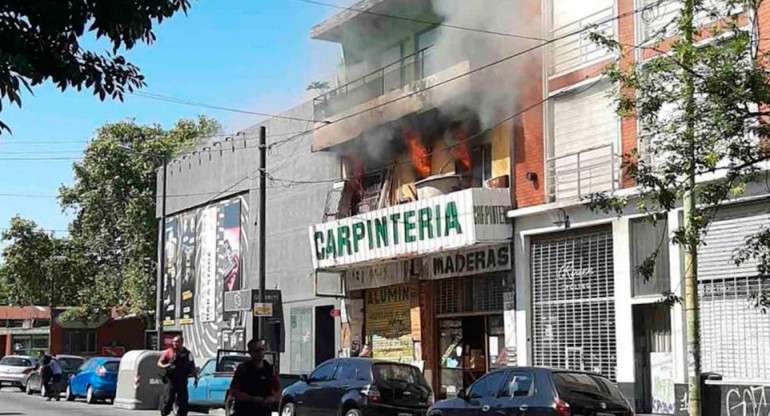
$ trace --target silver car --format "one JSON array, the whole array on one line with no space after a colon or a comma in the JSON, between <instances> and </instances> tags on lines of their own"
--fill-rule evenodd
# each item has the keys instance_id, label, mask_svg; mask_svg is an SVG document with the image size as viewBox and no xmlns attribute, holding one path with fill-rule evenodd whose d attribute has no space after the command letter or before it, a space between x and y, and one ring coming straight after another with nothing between
<instances>
[{"instance_id":1,"label":"silver car","mask_svg":"<svg viewBox=\"0 0 770 416\"><path fill-rule=\"evenodd\" d=\"M10 386L17 387L22 391L26 391L26 381L27 377L34 369L37 362L37 358L32 356L12 355L3 357L0 361L0 389L4 386Z\"/></svg>"}]
</instances>

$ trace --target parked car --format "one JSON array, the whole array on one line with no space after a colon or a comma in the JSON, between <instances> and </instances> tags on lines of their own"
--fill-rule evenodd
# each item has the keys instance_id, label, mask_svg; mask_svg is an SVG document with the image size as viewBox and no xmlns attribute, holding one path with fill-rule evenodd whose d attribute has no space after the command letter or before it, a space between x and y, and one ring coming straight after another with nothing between
<instances>
[{"instance_id":1,"label":"parked car","mask_svg":"<svg viewBox=\"0 0 770 416\"><path fill-rule=\"evenodd\" d=\"M311 416L329 414L344 416L424 416L428 408L433 403L433 394L421 371L416 367L411 365L363 358L340 358L327 361L319 366L308 376L303 376L301 380L283 391L281 403L281 416Z\"/></svg>"},{"instance_id":2,"label":"parked car","mask_svg":"<svg viewBox=\"0 0 770 416\"><path fill-rule=\"evenodd\" d=\"M87 403L92 404L99 400L114 400L117 387L117 378L120 360L119 358L111 357L94 357L85 362L79 369L76 375L71 378L66 390L66 400L71 401L78 397L85 397Z\"/></svg>"},{"instance_id":3,"label":"parked car","mask_svg":"<svg viewBox=\"0 0 770 416\"><path fill-rule=\"evenodd\" d=\"M58 363L62 370L61 389L60 391L65 389L69 383L69 379L76 374L81 365L85 362L85 358L79 356L69 355L58 355L53 358ZM46 395L45 389L42 382L42 372L39 368L36 370L29 373L26 382L26 391L29 396L37 392L44 396Z\"/></svg>"},{"instance_id":4,"label":"parked car","mask_svg":"<svg viewBox=\"0 0 770 416\"><path fill-rule=\"evenodd\" d=\"M606 377L591 373L530 367L510 367L491 372L480 378L467 389L460 392L457 398L440 401L429 409L428 416L474 416L486 414L505 416L558 416L581 415L612 416L633 416L634 412L627 401L616 386Z\"/></svg>"},{"instance_id":5,"label":"parked car","mask_svg":"<svg viewBox=\"0 0 770 416\"><path fill-rule=\"evenodd\" d=\"M9 355L4 357L0 361L0 389L4 386L9 386L18 387L23 393L26 389L26 381L27 377L34 369L37 362L37 358L32 356L16 355Z\"/></svg>"},{"instance_id":6,"label":"parked car","mask_svg":"<svg viewBox=\"0 0 770 416\"><path fill-rule=\"evenodd\" d=\"M197 410L206 410L218 408L226 408L226 414L232 413L232 402L229 398L229 389L235 370L240 363L250 360L250 356L243 354L221 356L209 358L199 370L199 381L196 388L193 378L188 381L189 401L190 407ZM285 375L280 375L281 390L299 380L300 375ZM265 357L270 363L273 357Z\"/></svg>"}]
</instances>

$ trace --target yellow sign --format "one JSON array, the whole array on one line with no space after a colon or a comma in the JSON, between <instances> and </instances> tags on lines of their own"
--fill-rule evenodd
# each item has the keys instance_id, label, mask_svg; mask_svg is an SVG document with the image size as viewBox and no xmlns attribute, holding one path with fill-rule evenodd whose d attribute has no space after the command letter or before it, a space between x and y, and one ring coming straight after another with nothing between
<instances>
[{"instance_id":1,"label":"yellow sign","mask_svg":"<svg viewBox=\"0 0 770 416\"><path fill-rule=\"evenodd\" d=\"M273 303L255 303L253 313L255 317L273 317Z\"/></svg>"},{"instance_id":2,"label":"yellow sign","mask_svg":"<svg viewBox=\"0 0 770 416\"><path fill-rule=\"evenodd\" d=\"M409 303L409 289L408 285L398 285L370 290L366 290L366 301L365 310L366 328L368 333L391 338L397 338L411 333L411 321Z\"/></svg>"}]
</instances>

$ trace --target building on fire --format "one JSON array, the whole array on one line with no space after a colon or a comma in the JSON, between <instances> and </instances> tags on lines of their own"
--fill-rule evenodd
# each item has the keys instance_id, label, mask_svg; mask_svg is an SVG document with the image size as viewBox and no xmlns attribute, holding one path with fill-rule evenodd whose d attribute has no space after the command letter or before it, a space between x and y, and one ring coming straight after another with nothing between
<instances>
[{"instance_id":1,"label":"building on fire","mask_svg":"<svg viewBox=\"0 0 770 416\"><path fill-rule=\"evenodd\" d=\"M339 182L330 187L323 219L308 229L317 282L340 279L344 284L340 341L345 352L370 344L374 356L420 365L439 396L456 394L486 371L505 365L536 365L598 372L617 383L639 412L680 413L686 400L687 364L683 306L665 300L683 295L681 250L676 244L663 244L652 279L646 280L634 271L682 222L678 209L653 226L632 209L620 216L590 212L583 197L599 191L621 192L633 197L635 185L622 176L621 156L644 144L643 128L634 119L619 119L609 94L612 87L601 71L617 57L582 35L565 36L591 26L625 44L645 44L675 16L678 3L628 0L491 2L483 11L476 2L365 0L313 27L312 38L340 44L344 54L343 84L313 100L316 117L331 122L314 130L312 148L317 154L334 153L343 165ZM770 284L751 263L738 267L731 261L732 251L760 227L770 225L770 201L765 188L751 190L719 211L702 247L698 269L703 371L720 373L724 381L712 382L725 393L733 387L770 385L770 319L749 304L750 296ZM624 66L658 57L651 49L639 49L621 59ZM510 37L457 30L458 26L519 35ZM768 27L767 14L759 13L759 29ZM532 48L546 39L559 39L543 47ZM454 28L422 22L450 22ZM704 26L714 22L701 17Z\"/></svg>"},{"instance_id":2,"label":"building on fire","mask_svg":"<svg viewBox=\"0 0 770 416\"><path fill-rule=\"evenodd\" d=\"M305 373L333 355L353 355L366 343L376 358L412 363L421 367L438 396L453 396L489 370L506 365L535 365L599 372L618 384L640 413L681 414L687 377L684 308L666 300L683 295L681 250L676 244L663 244L652 279L645 280L633 270L682 223L677 210L653 226L630 208L621 216L589 212L582 199L590 193L608 191L634 196L634 185L623 176L620 157L645 143L644 128L631 118L618 118L602 70L617 58L581 35L590 26L624 43L643 45L675 15L677 2L645 0L542 0L473 2L441 0L363 0L312 28L311 38L340 45L342 60L335 87L282 115L316 122L268 119L268 188L267 288L280 290L282 323L269 342L281 349L281 372ZM254 334L252 313L234 307L234 292L257 287L257 125L235 136L212 141L169 163L165 256L168 262L162 312L168 331L182 331L197 355L211 355L221 347L239 348ZM770 385L770 320L747 301L770 283L750 263L736 268L730 254L753 231L770 224L770 198L765 187L751 190L720 209L702 247L698 266L703 370L723 375L714 385L725 392ZM655 58L655 52L642 48L622 58L623 66ZM760 31L768 26L770 4L763 4L758 23Z\"/></svg>"}]
</instances>

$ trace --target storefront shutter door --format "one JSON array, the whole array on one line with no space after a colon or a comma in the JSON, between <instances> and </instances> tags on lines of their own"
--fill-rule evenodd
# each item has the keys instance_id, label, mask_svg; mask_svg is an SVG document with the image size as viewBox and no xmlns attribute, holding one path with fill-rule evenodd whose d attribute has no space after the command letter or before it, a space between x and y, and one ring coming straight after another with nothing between
<instances>
[{"instance_id":1,"label":"storefront shutter door","mask_svg":"<svg viewBox=\"0 0 770 416\"><path fill-rule=\"evenodd\" d=\"M588 194L612 189L615 178L613 170L614 162L614 147L618 137L618 118L611 100L607 96L609 85L603 82L591 87L586 87L557 98L553 105L553 150L549 165L549 194L557 199L572 198Z\"/></svg>"},{"instance_id":2,"label":"storefront shutter door","mask_svg":"<svg viewBox=\"0 0 770 416\"><path fill-rule=\"evenodd\" d=\"M751 380L770 380L770 314L764 313L754 305L756 295L770 291L770 277L757 275L757 261L751 260L737 267L733 260L733 253L746 242L746 238L770 225L770 204L766 202L754 203L722 207L711 225L699 251L698 266L702 360L703 371L721 373L725 379Z\"/></svg>"}]
</instances>

